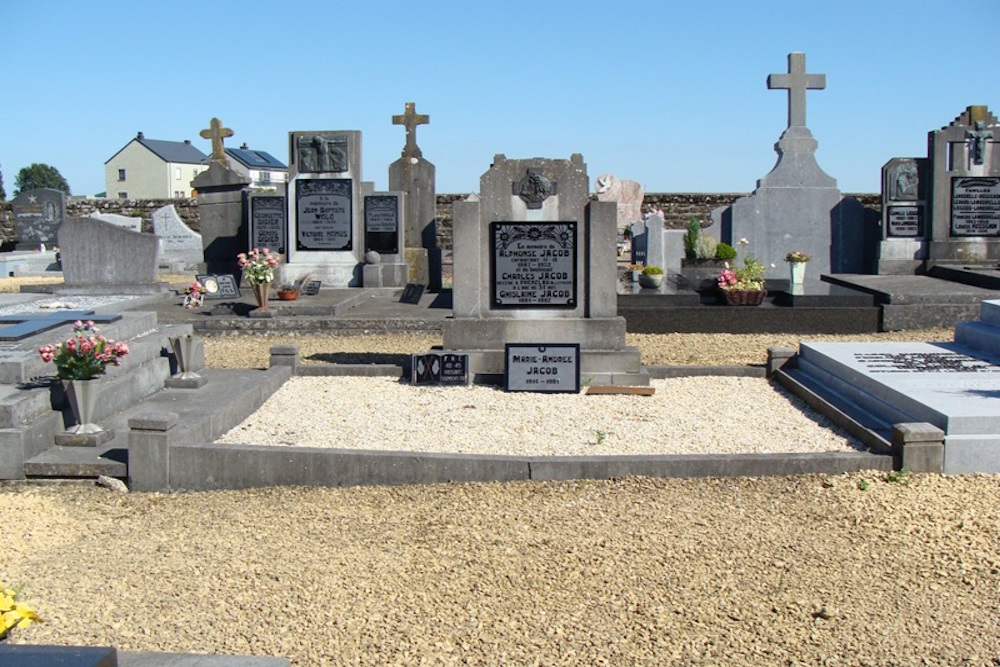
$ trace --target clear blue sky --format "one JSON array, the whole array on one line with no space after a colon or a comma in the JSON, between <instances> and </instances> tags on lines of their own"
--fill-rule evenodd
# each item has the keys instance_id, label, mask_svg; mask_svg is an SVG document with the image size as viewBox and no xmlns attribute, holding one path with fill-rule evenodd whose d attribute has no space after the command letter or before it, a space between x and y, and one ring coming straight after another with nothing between
<instances>
[{"instance_id":1,"label":"clear blue sky","mask_svg":"<svg viewBox=\"0 0 1000 667\"><path fill-rule=\"evenodd\" d=\"M999 0L645 2L397 1L195 2L0 0L0 54L7 71L0 114L0 166L9 198L17 171L35 161L51 164L67 178L75 196L104 191L103 164L141 130L149 139L191 140L207 154L211 145L198 134L215 115L236 132L226 145L246 143L286 161L288 131L362 130L364 178L385 189L388 165L399 157L406 135L390 121L411 100L432 122L418 128L418 144L436 168L438 193L472 193L497 152L512 158L584 156L592 182L601 172L639 181L648 192L747 192L775 165L774 145L786 125L786 92L766 90L766 75L786 71L788 52L805 51L807 72L827 74L827 89L807 93L807 124L818 142L817 161L845 192L878 192L880 166L894 156L925 156L927 132L949 123L970 104L985 104L1000 114Z\"/></svg>"}]
</instances>

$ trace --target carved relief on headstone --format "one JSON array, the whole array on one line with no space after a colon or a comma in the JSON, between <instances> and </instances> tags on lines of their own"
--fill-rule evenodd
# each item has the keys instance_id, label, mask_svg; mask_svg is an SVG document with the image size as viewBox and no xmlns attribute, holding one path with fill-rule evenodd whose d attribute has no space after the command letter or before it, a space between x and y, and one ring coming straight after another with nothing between
<instances>
[{"instance_id":1,"label":"carved relief on headstone","mask_svg":"<svg viewBox=\"0 0 1000 667\"><path fill-rule=\"evenodd\" d=\"M630 180L621 180L610 174L602 174L595 180L595 189L599 201L615 202L618 206L617 225L619 231L624 230L627 225L642 220L642 205L644 197L644 188L638 182Z\"/></svg>"},{"instance_id":2,"label":"carved relief on headstone","mask_svg":"<svg viewBox=\"0 0 1000 667\"><path fill-rule=\"evenodd\" d=\"M321 135L299 136L298 141L298 171L316 173L340 173L348 170L348 154L347 139L343 137L325 137Z\"/></svg>"},{"instance_id":3,"label":"carved relief on headstone","mask_svg":"<svg viewBox=\"0 0 1000 667\"><path fill-rule=\"evenodd\" d=\"M906 200L914 200L918 199L918 191L919 179L916 160L905 160L898 163L893 170L890 181L890 198L897 201Z\"/></svg>"},{"instance_id":4,"label":"carved relief on headstone","mask_svg":"<svg viewBox=\"0 0 1000 667\"><path fill-rule=\"evenodd\" d=\"M512 192L524 201L528 209L538 209L542 207L544 201L550 196L557 194L557 183L550 180L538 171L528 168L524 178L512 184Z\"/></svg>"}]
</instances>

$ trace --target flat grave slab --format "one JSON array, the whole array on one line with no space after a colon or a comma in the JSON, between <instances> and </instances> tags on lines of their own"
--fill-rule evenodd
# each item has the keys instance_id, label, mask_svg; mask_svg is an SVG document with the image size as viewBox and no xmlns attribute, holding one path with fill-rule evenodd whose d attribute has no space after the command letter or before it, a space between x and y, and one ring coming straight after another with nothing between
<instances>
[{"instance_id":1,"label":"flat grave slab","mask_svg":"<svg viewBox=\"0 0 1000 667\"><path fill-rule=\"evenodd\" d=\"M928 422L945 431L945 473L1000 472L1000 359L954 343L804 343L800 344L799 368L890 424L906 422Z\"/></svg>"},{"instance_id":2,"label":"flat grave slab","mask_svg":"<svg viewBox=\"0 0 1000 667\"><path fill-rule=\"evenodd\" d=\"M940 304L977 304L982 300L1000 298L1000 291L940 279L928 276L908 275L881 275L840 274L823 276L824 281L873 294L877 303L899 305Z\"/></svg>"}]
</instances>

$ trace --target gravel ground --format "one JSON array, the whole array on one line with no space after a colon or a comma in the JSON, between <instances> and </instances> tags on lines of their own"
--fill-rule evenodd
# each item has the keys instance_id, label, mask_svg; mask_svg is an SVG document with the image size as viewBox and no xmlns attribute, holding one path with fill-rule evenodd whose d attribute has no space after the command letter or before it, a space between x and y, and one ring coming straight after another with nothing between
<instances>
[{"instance_id":1,"label":"gravel ground","mask_svg":"<svg viewBox=\"0 0 1000 667\"><path fill-rule=\"evenodd\" d=\"M995 476L888 478L871 473L825 477L717 479L444 485L331 489L280 488L234 492L124 495L82 486L0 486L0 498L5 508L2 580L25 586L21 597L43 616L44 624L13 632L13 643L112 644L120 649L289 656L295 665L956 665L993 666L1000 660L1000 479Z\"/></svg>"}]
</instances>

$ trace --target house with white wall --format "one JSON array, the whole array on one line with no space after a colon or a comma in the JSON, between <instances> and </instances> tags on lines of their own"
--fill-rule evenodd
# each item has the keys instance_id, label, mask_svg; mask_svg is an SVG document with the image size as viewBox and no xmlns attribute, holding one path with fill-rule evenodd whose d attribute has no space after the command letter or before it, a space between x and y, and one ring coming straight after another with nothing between
<instances>
[{"instance_id":1,"label":"house with white wall","mask_svg":"<svg viewBox=\"0 0 1000 667\"><path fill-rule=\"evenodd\" d=\"M140 132L134 138L105 162L106 196L110 198L131 199L156 199L187 198L193 196L191 182L197 174L208 169L208 156L191 144L190 140L174 141L148 139Z\"/></svg>"},{"instance_id":2,"label":"house with white wall","mask_svg":"<svg viewBox=\"0 0 1000 667\"><path fill-rule=\"evenodd\" d=\"M239 149L227 148L223 149L229 158L229 167L251 180L250 188L262 190L274 189L283 194L287 178L288 170L287 166L265 151L255 150L250 149L244 142Z\"/></svg>"}]
</instances>

